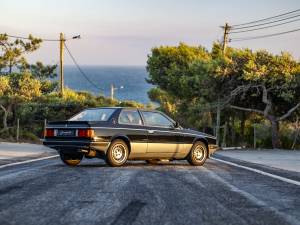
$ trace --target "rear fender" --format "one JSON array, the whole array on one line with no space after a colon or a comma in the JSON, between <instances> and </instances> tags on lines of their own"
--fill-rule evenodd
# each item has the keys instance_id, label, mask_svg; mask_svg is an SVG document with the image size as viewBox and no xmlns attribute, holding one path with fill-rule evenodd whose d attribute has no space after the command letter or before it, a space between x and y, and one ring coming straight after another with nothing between
<instances>
[{"instance_id":1,"label":"rear fender","mask_svg":"<svg viewBox=\"0 0 300 225\"><path fill-rule=\"evenodd\" d=\"M127 145L129 150L129 154L131 150L130 140L126 135L118 134L116 135L114 135L111 139L110 143L112 143L114 140L119 139L123 140Z\"/></svg>"}]
</instances>

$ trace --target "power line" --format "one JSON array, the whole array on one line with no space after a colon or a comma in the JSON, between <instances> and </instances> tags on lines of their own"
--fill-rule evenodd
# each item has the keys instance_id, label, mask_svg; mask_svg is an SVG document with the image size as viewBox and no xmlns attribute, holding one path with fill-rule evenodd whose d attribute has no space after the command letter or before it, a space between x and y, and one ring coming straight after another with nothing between
<instances>
[{"instance_id":1,"label":"power line","mask_svg":"<svg viewBox=\"0 0 300 225\"><path fill-rule=\"evenodd\" d=\"M31 38L29 37L19 36L15 35L11 35L4 33L6 34L1 34L11 38L22 39L27 40L31 40ZM41 38L37 38L40 39L45 42L49 42L47 41L52 42L52 41L54 42L58 42L61 40L59 39L53 39ZM66 39L65 41L75 39L81 36L74 36L74 37Z\"/></svg>"},{"instance_id":2,"label":"power line","mask_svg":"<svg viewBox=\"0 0 300 225\"><path fill-rule=\"evenodd\" d=\"M282 19L276 20L269 22L262 23L249 26L247 26L235 28L232 26L231 25L231 30L238 30L248 28L260 26L264 25L271 24L287 20L298 17L300 16L300 14L299 14L297 15L296 15Z\"/></svg>"},{"instance_id":3,"label":"power line","mask_svg":"<svg viewBox=\"0 0 300 225\"><path fill-rule=\"evenodd\" d=\"M69 55L76 66L84 78L93 86L97 89L100 90L102 90L102 88L100 88L91 80L89 78L81 68L72 54L66 44L65 42L64 45Z\"/></svg>"},{"instance_id":4,"label":"power line","mask_svg":"<svg viewBox=\"0 0 300 225\"><path fill-rule=\"evenodd\" d=\"M8 37L19 39L30 40L32 39L28 37L26 37L13 35L3 34L6 35ZM41 38L42 41L61 41L58 39L45 39Z\"/></svg>"},{"instance_id":5,"label":"power line","mask_svg":"<svg viewBox=\"0 0 300 225\"><path fill-rule=\"evenodd\" d=\"M253 31L264 29L273 27L280 26L286 24L292 23L293 22L300 21L300 19L297 19L293 20L286 22L281 23L273 25L261 27L259 28L251 29L239 31L229 32L231 34L237 33L241 33Z\"/></svg>"},{"instance_id":6,"label":"power line","mask_svg":"<svg viewBox=\"0 0 300 225\"><path fill-rule=\"evenodd\" d=\"M299 9L285 13L270 17L269 17L262 19L249 22L245 23L238 24L231 26L234 27L240 26L247 25L251 24L265 21L276 18L291 14L296 12L300 11L300 9Z\"/></svg>"},{"instance_id":7,"label":"power line","mask_svg":"<svg viewBox=\"0 0 300 225\"><path fill-rule=\"evenodd\" d=\"M265 35L257 36L250 37L240 38L236 38L228 40L231 42L242 41L243 41L255 39L258 39L270 37L277 36L289 33L300 31L300 27L299 29L296 29L288 31L277 33Z\"/></svg>"}]
</instances>

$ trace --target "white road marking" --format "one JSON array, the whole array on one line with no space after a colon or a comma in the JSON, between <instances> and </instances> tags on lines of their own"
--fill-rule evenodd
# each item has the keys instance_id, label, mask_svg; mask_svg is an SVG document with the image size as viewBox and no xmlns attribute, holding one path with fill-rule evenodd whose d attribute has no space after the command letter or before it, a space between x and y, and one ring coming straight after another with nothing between
<instances>
[{"instance_id":1,"label":"white road marking","mask_svg":"<svg viewBox=\"0 0 300 225\"><path fill-rule=\"evenodd\" d=\"M0 166L0 169L12 166L18 165L25 164L38 161L49 159L54 158L60 156L58 155L55 155L51 156L45 157L34 159L24 161L18 162L7 164Z\"/></svg>"},{"instance_id":2,"label":"white road marking","mask_svg":"<svg viewBox=\"0 0 300 225\"><path fill-rule=\"evenodd\" d=\"M222 162L226 164L231 165L236 167L245 169L259 174L271 177L285 182L299 186L300 186L300 182L287 178L273 174L249 167L240 165L238 164L223 160L212 157L210 158L216 161Z\"/></svg>"},{"instance_id":3,"label":"white road marking","mask_svg":"<svg viewBox=\"0 0 300 225\"><path fill-rule=\"evenodd\" d=\"M215 172L204 167L201 169L204 169L212 178L217 180L222 183L228 187L230 191L234 192L244 197L254 204L255 205L257 205L263 208L267 208L277 215L278 215L278 217L284 218L287 222L289 224L299 225L299 221L295 218L293 216L289 215L284 212L280 211L274 207L272 206L270 206L262 200L261 200L257 198L253 195L235 186L224 179L220 176L215 173ZM227 213L233 213L235 212L231 211ZM244 221L242 217L241 219Z\"/></svg>"}]
</instances>

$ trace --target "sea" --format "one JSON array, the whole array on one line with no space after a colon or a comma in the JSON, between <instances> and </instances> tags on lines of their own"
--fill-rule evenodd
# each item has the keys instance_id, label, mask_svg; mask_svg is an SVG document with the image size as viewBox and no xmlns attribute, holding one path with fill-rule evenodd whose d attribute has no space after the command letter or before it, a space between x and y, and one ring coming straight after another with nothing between
<instances>
[{"instance_id":1,"label":"sea","mask_svg":"<svg viewBox=\"0 0 300 225\"><path fill-rule=\"evenodd\" d=\"M150 102L147 92L154 86L146 82L148 75L145 66L81 66L82 74L76 66L66 65L64 68L64 76L65 86L71 89L82 91L87 91L92 93L96 95L103 95L109 97L111 89L111 85L113 85L115 89L114 94L114 98L121 100L131 100L146 104Z\"/></svg>"}]
</instances>

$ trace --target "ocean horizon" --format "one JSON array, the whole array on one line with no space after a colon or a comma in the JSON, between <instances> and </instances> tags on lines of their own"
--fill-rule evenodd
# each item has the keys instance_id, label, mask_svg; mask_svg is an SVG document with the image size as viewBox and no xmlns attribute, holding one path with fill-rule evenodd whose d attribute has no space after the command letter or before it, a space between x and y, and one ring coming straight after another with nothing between
<instances>
[{"instance_id":1,"label":"ocean horizon","mask_svg":"<svg viewBox=\"0 0 300 225\"><path fill-rule=\"evenodd\" d=\"M87 77L93 84L90 83L80 72L76 66L70 65L64 65L64 77L65 87L78 91L87 91L92 93L96 95L103 95L110 98L111 85L117 88L114 93L114 98L120 100L131 100L139 102L145 104L151 102L148 96L147 92L154 86L146 82L146 80L148 77L148 73L146 70L146 66L138 66L108 65L87 65L81 66L82 71L84 72Z\"/></svg>"}]
</instances>

